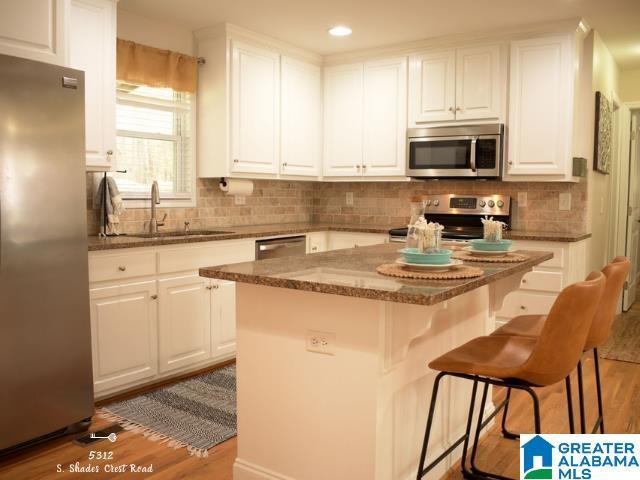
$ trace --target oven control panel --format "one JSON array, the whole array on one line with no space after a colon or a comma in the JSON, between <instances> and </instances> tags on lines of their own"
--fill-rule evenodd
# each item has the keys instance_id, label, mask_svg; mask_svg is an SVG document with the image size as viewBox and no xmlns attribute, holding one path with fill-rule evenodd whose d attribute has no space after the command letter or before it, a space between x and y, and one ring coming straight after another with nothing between
<instances>
[{"instance_id":1,"label":"oven control panel","mask_svg":"<svg viewBox=\"0 0 640 480\"><path fill-rule=\"evenodd\" d=\"M511 205L511 200L509 196L501 195L468 195L446 194L438 195L425 195L419 198L424 203L426 213L480 215L494 215L499 216L510 215Z\"/></svg>"}]
</instances>

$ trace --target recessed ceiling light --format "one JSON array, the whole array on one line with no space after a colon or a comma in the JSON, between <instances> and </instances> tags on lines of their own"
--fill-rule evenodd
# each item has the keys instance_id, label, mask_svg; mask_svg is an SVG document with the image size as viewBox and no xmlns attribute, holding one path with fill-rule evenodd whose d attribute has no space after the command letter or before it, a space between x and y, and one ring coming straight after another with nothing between
<instances>
[{"instance_id":1,"label":"recessed ceiling light","mask_svg":"<svg viewBox=\"0 0 640 480\"><path fill-rule=\"evenodd\" d=\"M329 34L333 36L346 36L351 35L352 31L349 27L343 25L339 25L333 27L329 29Z\"/></svg>"}]
</instances>

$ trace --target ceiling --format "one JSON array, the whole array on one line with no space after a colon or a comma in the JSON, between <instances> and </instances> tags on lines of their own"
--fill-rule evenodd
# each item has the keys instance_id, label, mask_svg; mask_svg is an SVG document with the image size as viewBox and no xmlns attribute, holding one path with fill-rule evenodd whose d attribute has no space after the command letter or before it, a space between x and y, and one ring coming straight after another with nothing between
<instances>
[{"instance_id":1,"label":"ceiling","mask_svg":"<svg viewBox=\"0 0 640 480\"><path fill-rule=\"evenodd\" d=\"M286 41L292 44L323 55L458 33L495 30L503 27L579 17L585 18L602 36L621 69L640 68L640 0L372 0L120 0L119 8L148 17L175 23L192 30L227 22ZM346 24L354 30L350 37L334 38L327 35L327 29L337 24Z\"/></svg>"}]
</instances>

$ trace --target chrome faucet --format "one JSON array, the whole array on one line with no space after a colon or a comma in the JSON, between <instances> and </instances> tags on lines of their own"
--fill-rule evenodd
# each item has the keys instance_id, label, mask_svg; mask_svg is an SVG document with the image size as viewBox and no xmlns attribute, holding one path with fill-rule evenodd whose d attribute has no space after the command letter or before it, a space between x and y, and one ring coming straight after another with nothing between
<instances>
[{"instance_id":1,"label":"chrome faucet","mask_svg":"<svg viewBox=\"0 0 640 480\"><path fill-rule=\"evenodd\" d=\"M163 226L167 216L166 212L164 215L162 221L158 222L157 220L156 205L160 203L160 198L159 189L157 181L153 181L151 189L151 218L149 224L149 232L153 234L158 233L158 227Z\"/></svg>"}]
</instances>

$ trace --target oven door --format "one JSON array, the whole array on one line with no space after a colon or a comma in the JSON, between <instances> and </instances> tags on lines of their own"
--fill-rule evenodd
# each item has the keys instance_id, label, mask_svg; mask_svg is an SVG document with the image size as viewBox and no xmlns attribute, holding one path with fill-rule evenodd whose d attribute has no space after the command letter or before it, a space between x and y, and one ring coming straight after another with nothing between
<instances>
[{"instance_id":1,"label":"oven door","mask_svg":"<svg viewBox=\"0 0 640 480\"><path fill-rule=\"evenodd\" d=\"M456 177L489 178L500 177L500 165L501 135L475 135L473 136L430 137L409 138L407 152L407 176L425 178L447 178Z\"/></svg>"}]
</instances>

